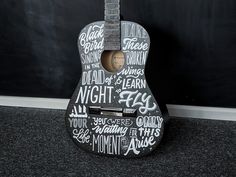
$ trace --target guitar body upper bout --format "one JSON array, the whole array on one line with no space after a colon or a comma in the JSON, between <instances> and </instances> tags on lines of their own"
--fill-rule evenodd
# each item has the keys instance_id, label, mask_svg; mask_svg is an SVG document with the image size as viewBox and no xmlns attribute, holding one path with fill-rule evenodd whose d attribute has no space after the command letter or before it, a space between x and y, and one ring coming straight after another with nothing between
<instances>
[{"instance_id":1,"label":"guitar body upper bout","mask_svg":"<svg viewBox=\"0 0 236 177\"><path fill-rule=\"evenodd\" d=\"M130 157L142 156L151 152L159 143L162 137L164 125L164 121L158 105L150 90L146 81L144 71L150 45L150 39L148 34L144 28L136 23L125 21L121 21L121 51L104 51L104 21L88 24L80 33L78 39L78 45L82 67L82 74L78 85L69 103L65 118L67 129L71 137L78 146L87 151L98 154L115 156Z\"/></svg>"}]
</instances>

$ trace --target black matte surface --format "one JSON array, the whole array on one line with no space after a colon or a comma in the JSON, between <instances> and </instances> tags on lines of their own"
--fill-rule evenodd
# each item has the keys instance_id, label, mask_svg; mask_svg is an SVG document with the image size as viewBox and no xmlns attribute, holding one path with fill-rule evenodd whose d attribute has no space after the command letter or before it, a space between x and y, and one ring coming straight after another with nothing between
<instances>
[{"instance_id":1,"label":"black matte surface","mask_svg":"<svg viewBox=\"0 0 236 177\"><path fill-rule=\"evenodd\" d=\"M66 131L64 123L64 111L40 109L0 107L0 176L77 176L115 176L130 177L134 176L151 177L158 176L165 177L182 177L186 176L190 177L233 177L236 175L235 162L235 155L236 141L235 136L236 122L193 119L175 118L170 120L166 127L163 139L159 147L154 153L149 156L138 159L122 159L103 157L86 153L75 146Z\"/></svg>"},{"instance_id":2,"label":"black matte surface","mask_svg":"<svg viewBox=\"0 0 236 177\"><path fill-rule=\"evenodd\" d=\"M151 40L151 49L146 71L149 84L158 99L166 103L211 106L236 107L236 84L235 80L236 72L236 0L180 0L176 1L170 0L150 0L146 1L140 0L121 0L121 12L125 20L137 22L144 26L150 34ZM36 1L26 0L22 1L16 0L2 0L0 8L0 95L13 95L68 98L72 95L80 77L80 64L77 46L77 37L81 29L89 23L103 19L103 0L99 1L76 0Z\"/></svg>"}]
</instances>

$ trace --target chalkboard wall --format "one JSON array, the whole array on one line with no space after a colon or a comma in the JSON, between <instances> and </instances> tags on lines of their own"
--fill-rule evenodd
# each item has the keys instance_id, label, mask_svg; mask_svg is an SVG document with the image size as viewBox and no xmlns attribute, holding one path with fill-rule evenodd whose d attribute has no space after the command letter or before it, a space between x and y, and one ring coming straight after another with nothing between
<instances>
[{"instance_id":1,"label":"chalkboard wall","mask_svg":"<svg viewBox=\"0 0 236 177\"><path fill-rule=\"evenodd\" d=\"M151 48L146 70L147 80L155 95L162 101L173 104L230 107L236 107L236 0L230 0L121 0L121 13L125 20L137 22L146 28L151 38ZM46 97L70 98L80 78L81 68L77 46L77 37L81 29L90 22L103 20L103 0L51 0L45 1L39 0L35 1L29 0L1 0L0 11L0 95L7 95Z\"/></svg>"}]
</instances>

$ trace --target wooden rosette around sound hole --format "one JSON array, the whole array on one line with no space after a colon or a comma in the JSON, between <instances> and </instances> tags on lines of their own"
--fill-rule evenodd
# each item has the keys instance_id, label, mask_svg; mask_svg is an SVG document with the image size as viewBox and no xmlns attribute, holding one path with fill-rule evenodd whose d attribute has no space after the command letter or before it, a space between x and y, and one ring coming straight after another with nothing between
<instances>
[{"instance_id":1,"label":"wooden rosette around sound hole","mask_svg":"<svg viewBox=\"0 0 236 177\"><path fill-rule=\"evenodd\" d=\"M117 72L123 68L125 61L125 57L123 52L121 51L104 51L102 54L101 62L103 67L109 72L113 72L111 73Z\"/></svg>"}]
</instances>

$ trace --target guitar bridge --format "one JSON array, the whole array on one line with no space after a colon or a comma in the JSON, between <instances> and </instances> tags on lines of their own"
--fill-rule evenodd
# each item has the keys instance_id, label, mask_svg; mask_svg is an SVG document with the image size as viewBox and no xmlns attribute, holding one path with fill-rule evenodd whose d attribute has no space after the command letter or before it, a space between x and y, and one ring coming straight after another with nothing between
<instances>
[{"instance_id":1,"label":"guitar bridge","mask_svg":"<svg viewBox=\"0 0 236 177\"><path fill-rule=\"evenodd\" d=\"M136 109L126 108L121 108L107 107L93 106L89 106L89 114L102 115L110 116L127 117L136 117L137 113L137 110Z\"/></svg>"}]
</instances>

